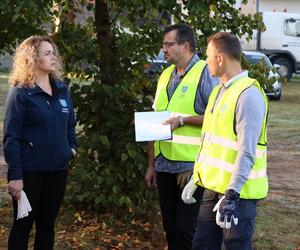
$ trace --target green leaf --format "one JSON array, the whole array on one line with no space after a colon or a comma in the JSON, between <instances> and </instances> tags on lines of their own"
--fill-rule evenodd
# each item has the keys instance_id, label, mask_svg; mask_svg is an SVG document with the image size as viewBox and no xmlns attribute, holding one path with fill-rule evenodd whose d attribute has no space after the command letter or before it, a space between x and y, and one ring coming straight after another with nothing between
<instances>
[{"instance_id":1,"label":"green leaf","mask_svg":"<svg viewBox=\"0 0 300 250\"><path fill-rule=\"evenodd\" d=\"M123 154L122 152L121 159L123 162L128 160L128 155L124 153Z\"/></svg>"}]
</instances>

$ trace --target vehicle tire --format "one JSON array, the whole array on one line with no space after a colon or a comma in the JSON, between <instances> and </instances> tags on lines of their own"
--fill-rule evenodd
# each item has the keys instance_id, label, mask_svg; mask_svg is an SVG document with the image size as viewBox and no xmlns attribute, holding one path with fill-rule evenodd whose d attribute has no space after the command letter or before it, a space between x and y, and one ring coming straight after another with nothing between
<instances>
[{"instance_id":1,"label":"vehicle tire","mask_svg":"<svg viewBox=\"0 0 300 250\"><path fill-rule=\"evenodd\" d=\"M291 62L288 58L280 57L278 58L277 58L271 63L280 65L280 68L278 70L279 75L287 79L288 82L291 78L293 73L292 70L292 66Z\"/></svg>"}]
</instances>

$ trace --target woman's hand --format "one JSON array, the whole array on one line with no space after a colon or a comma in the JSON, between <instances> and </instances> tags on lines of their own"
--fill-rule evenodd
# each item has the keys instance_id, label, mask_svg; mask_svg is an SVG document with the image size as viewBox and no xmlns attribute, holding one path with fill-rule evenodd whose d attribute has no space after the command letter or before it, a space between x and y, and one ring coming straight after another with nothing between
<instances>
[{"instance_id":1,"label":"woman's hand","mask_svg":"<svg viewBox=\"0 0 300 250\"><path fill-rule=\"evenodd\" d=\"M8 193L14 197L16 201L17 200L19 199L21 195L21 191L23 190L23 180L11 180L10 182L9 180L8 187Z\"/></svg>"}]
</instances>

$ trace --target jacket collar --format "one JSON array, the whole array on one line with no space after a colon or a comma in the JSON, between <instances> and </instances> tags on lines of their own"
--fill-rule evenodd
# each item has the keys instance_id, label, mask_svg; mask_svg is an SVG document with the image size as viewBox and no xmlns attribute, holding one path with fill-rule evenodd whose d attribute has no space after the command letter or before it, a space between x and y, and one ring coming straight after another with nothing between
<instances>
[{"instance_id":1,"label":"jacket collar","mask_svg":"<svg viewBox=\"0 0 300 250\"><path fill-rule=\"evenodd\" d=\"M66 90L67 90L67 86L61 81L57 80L52 80L51 78L50 82L52 87L53 95L54 96ZM31 95L35 94L44 93L44 91L36 84L35 83L34 87L30 88L26 87L25 86L27 94Z\"/></svg>"}]
</instances>

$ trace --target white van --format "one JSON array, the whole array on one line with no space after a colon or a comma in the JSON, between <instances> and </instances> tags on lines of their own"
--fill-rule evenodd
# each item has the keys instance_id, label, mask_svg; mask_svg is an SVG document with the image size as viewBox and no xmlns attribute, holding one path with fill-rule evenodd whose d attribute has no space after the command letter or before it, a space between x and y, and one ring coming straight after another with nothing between
<instances>
[{"instance_id":1,"label":"white van","mask_svg":"<svg viewBox=\"0 0 300 250\"><path fill-rule=\"evenodd\" d=\"M252 40L248 42L243 37L241 40L241 45L243 50L249 50L260 51L269 57L272 63L280 65L279 72L281 76L286 77L289 81L293 74L300 70L300 14L291 13L283 12L262 12L263 21L266 27L266 31L262 32L255 32L254 36Z\"/></svg>"}]
</instances>

